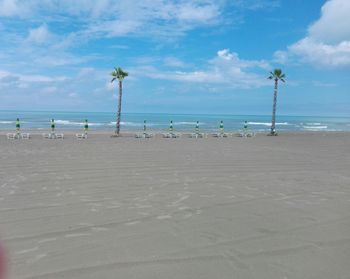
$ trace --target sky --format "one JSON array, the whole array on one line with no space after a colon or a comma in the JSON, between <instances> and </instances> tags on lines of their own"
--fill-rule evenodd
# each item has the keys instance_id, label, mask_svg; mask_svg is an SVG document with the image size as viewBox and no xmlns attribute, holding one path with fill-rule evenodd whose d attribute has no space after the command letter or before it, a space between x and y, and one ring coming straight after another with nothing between
<instances>
[{"instance_id":1,"label":"sky","mask_svg":"<svg viewBox=\"0 0 350 279\"><path fill-rule=\"evenodd\" d=\"M149 0L0 0L0 110L73 111L115 111L117 106L118 83L112 83L110 74L115 67L121 67L130 74L123 82L123 112L188 113L252 115L270 114L272 109L273 81L267 79L269 72L280 67L287 77L286 82L279 85L278 105L277 110L280 115L350 116L350 0Z\"/></svg>"}]
</instances>

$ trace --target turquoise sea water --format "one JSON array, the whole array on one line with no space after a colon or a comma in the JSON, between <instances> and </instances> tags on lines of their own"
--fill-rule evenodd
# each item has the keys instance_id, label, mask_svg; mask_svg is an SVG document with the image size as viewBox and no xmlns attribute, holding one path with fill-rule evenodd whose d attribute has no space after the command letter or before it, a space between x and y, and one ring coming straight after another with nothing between
<instances>
[{"instance_id":1,"label":"turquoise sea water","mask_svg":"<svg viewBox=\"0 0 350 279\"><path fill-rule=\"evenodd\" d=\"M267 115L201 115L179 114L123 113L121 125L123 130L132 131L141 130L143 127L143 121L146 120L148 129L159 131L168 129L170 120L174 122L174 129L180 131L193 131L195 127L196 121L199 121L201 130L206 131L217 131L220 120L224 121L225 131L235 131L242 129L244 121L248 121L249 128L256 131L268 131L271 124L271 116ZM114 130L115 124L115 113L105 112L40 112L0 111L0 129L14 129L16 117L21 118L21 129L35 129L42 130L49 129L50 125L50 119L55 118L57 129L78 129L83 127L84 120L88 118L90 130ZM350 131L350 117L328 117L306 116L277 116L276 127L278 131Z\"/></svg>"}]
</instances>

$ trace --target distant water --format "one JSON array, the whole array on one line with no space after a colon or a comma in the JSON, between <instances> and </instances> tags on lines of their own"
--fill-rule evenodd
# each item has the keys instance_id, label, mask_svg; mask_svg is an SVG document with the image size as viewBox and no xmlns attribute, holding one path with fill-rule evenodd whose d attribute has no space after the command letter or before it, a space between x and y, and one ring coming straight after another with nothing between
<instances>
[{"instance_id":1,"label":"distant water","mask_svg":"<svg viewBox=\"0 0 350 279\"><path fill-rule=\"evenodd\" d=\"M222 119L226 131L235 131L242 129L244 121L248 121L249 128L258 132L268 131L271 124L271 116L263 115L213 115L171 114L135 113L123 113L121 125L123 130L132 131L143 129L143 121L146 120L148 129L153 130L168 130L170 120L173 120L174 130L185 131L193 131L195 127L196 121L199 121L200 129L204 131L214 131L218 129L219 123ZM42 130L49 129L51 117L55 119L57 129L78 129L83 127L84 120L88 118L90 130L114 130L115 126L115 113L101 112L28 112L0 111L0 129L14 129L16 117L20 117L22 129L35 129ZM283 116L277 116L276 127L278 131L350 131L350 117L329 117Z\"/></svg>"}]
</instances>

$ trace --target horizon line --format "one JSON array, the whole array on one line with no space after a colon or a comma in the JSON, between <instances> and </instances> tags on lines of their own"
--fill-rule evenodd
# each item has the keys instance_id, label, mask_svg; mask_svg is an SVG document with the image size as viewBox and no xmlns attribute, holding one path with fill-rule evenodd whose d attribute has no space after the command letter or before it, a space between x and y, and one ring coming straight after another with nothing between
<instances>
[{"instance_id":1,"label":"horizon line","mask_svg":"<svg viewBox=\"0 0 350 279\"><path fill-rule=\"evenodd\" d=\"M272 114L243 114L221 113L187 113L165 112L122 112L122 114L160 114L167 115L165 114L176 115L202 115L233 116L269 116ZM29 112L33 112L56 113L117 113L113 111L76 111L54 110L18 110L6 109L4 110L0 110L0 114L2 112L18 112L18 113L22 112L24 113ZM307 115L287 114L278 114L278 116L287 117L318 117L341 118L349 118L350 116L350 115L339 115L335 116L325 115Z\"/></svg>"}]
</instances>

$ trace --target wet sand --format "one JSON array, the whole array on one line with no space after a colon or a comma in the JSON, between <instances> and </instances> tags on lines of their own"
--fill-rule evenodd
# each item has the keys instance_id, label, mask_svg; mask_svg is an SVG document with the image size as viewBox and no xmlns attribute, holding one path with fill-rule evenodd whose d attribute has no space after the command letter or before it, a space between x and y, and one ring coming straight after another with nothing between
<instances>
[{"instance_id":1,"label":"wet sand","mask_svg":"<svg viewBox=\"0 0 350 279\"><path fill-rule=\"evenodd\" d=\"M138 279L219 278L275 279L296 278L350 278L350 133L289 133L274 137L259 135L253 138L161 139L110 138L107 134L96 133L86 140L76 140L72 135L63 140L44 140L38 135L29 140L6 140L4 135L0 135L0 237L9 251L10 265L9 279L41 279L66 278L89 279L134 278Z\"/></svg>"}]
</instances>

